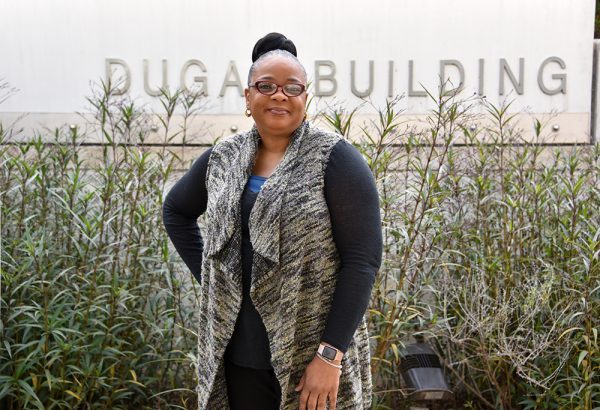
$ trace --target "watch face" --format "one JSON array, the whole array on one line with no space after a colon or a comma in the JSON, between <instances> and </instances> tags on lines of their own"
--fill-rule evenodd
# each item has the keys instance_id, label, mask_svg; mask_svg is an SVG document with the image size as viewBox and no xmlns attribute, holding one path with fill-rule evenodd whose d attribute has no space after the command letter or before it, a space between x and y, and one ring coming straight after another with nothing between
<instances>
[{"instance_id":1,"label":"watch face","mask_svg":"<svg viewBox=\"0 0 600 410\"><path fill-rule=\"evenodd\" d=\"M326 358L330 360L334 360L336 356L337 350L327 346L325 346L323 350L322 355Z\"/></svg>"}]
</instances>

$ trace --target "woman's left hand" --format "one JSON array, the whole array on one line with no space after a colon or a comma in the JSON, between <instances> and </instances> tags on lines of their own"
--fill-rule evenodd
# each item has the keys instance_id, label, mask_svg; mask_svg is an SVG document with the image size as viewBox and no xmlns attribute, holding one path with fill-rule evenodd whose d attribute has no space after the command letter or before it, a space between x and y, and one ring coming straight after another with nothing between
<instances>
[{"instance_id":1,"label":"woman's left hand","mask_svg":"<svg viewBox=\"0 0 600 410\"><path fill-rule=\"evenodd\" d=\"M335 410L341 370L332 366L315 356L309 364L295 389L297 391L301 391L299 406L299 410L325 410L328 396L330 403L330 410Z\"/></svg>"}]
</instances>

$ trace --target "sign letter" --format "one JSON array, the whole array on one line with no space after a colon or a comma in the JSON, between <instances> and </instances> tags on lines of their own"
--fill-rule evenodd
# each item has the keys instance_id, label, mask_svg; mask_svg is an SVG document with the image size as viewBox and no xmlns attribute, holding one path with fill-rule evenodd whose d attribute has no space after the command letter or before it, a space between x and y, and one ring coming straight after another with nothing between
<instances>
[{"instance_id":1,"label":"sign letter","mask_svg":"<svg viewBox=\"0 0 600 410\"><path fill-rule=\"evenodd\" d=\"M226 87L237 87L238 91L240 97L243 97L243 88L235 62L236 61L230 61L228 65L226 74L219 95L221 97L225 96ZM229 78L233 75L234 78L232 79Z\"/></svg>"},{"instance_id":2,"label":"sign letter","mask_svg":"<svg viewBox=\"0 0 600 410\"><path fill-rule=\"evenodd\" d=\"M408 96L411 97L426 97L428 92L424 91L417 91L413 89L413 68L414 64L413 60L409 60L408 77Z\"/></svg>"},{"instance_id":3,"label":"sign letter","mask_svg":"<svg viewBox=\"0 0 600 410\"><path fill-rule=\"evenodd\" d=\"M207 83L207 76L193 76L194 85L200 85L199 89L195 89L191 90L185 83L185 79L187 71L191 66L195 66L199 67L202 72L205 73L207 68L205 66L200 60L193 59L186 61L181 70L180 77L180 87L189 93L193 93L199 96L208 96Z\"/></svg>"},{"instance_id":4,"label":"sign letter","mask_svg":"<svg viewBox=\"0 0 600 410\"><path fill-rule=\"evenodd\" d=\"M110 83L112 88L115 95L122 95L128 92L131 85L131 78L130 69L126 62L122 59L110 58L106 58L105 61L105 80L106 84ZM125 75L118 77L117 81L113 82L112 78L113 74L112 70L112 66L121 66ZM115 84L114 88L112 84Z\"/></svg>"},{"instance_id":5,"label":"sign letter","mask_svg":"<svg viewBox=\"0 0 600 410\"><path fill-rule=\"evenodd\" d=\"M524 58L519 58L519 81L517 82L514 75L508 64L505 58L500 59L499 82L499 94L504 96L504 73L506 72L517 93L521 95L523 94L524 84L523 75L524 77Z\"/></svg>"},{"instance_id":6,"label":"sign letter","mask_svg":"<svg viewBox=\"0 0 600 410\"><path fill-rule=\"evenodd\" d=\"M161 90L152 90L149 85L148 76L149 78L148 60L144 58L143 63L143 67L144 89L147 94L151 96L161 96ZM162 63L162 89L165 90L168 88L167 77L167 60L163 58Z\"/></svg>"},{"instance_id":7,"label":"sign letter","mask_svg":"<svg viewBox=\"0 0 600 410\"><path fill-rule=\"evenodd\" d=\"M363 98L368 96L371 94L373 87L373 70L374 64L373 60L369 60L369 84L368 88L364 91L360 91L356 89L355 82L355 67L356 63L354 59L351 62L351 91L355 96Z\"/></svg>"},{"instance_id":8,"label":"sign letter","mask_svg":"<svg viewBox=\"0 0 600 410\"><path fill-rule=\"evenodd\" d=\"M441 88L442 94L447 92L452 93L459 93L464 87L464 80L465 74L463 65L457 60L451 60L440 60L440 72ZM446 79L445 70L445 66L452 66L456 67L459 73L460 79L457 87L447 91L445 90L446 82L452 84L449 79L450 78Z\"/></svg>"},{"instance_id":9,"label":"sign letter","mask_svg":"<svg viewBox=\"0 0 600 410\"><path fill-rule=\"evenodd\" d=\"M545 68L548 63L554 62L558 64L561 69L566 69L566 64L561 58L557 57L549 57L542 62L538 71L538 84L540 88L545 94L550 95L554 95L560 93L566 94L567 90L567 73L556 74L552 74L551 78L555 80L559 80L559 84L558 88L550 89L546 87L543 81L543 73Z\"/></svg>"},{"instance_id":10,"label":"sign letter","mask_svg":"<svg viewBox=\"0 0 600 410\"><path fill-rule=\"evenodd\" d=\"M337 82L335 78L336 70L335 63L329 60L315 60L315 96L331 96L335 94L337 89ZM329 81L332 85L331 89L326 91L321 89L321 81ZM328 74L324 74L319 71L321 66L329 67L330 71Z\"/></svg>"}]
</instances>

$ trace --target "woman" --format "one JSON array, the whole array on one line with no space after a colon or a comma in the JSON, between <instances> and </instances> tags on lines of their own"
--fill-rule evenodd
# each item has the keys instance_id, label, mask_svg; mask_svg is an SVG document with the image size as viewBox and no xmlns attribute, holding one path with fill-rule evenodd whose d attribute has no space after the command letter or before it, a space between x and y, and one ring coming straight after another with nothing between
<instances>
[{"instance_id":1,"label":"woman","mask_svg":"<svg viewBox=\"0 0 600 410\"><path fill-rule=\"evenodd\" d=\"M246 91L246 115L254 117L255 125L252 130L225 138L199 157L166 197L163 212L165 226L175 247L200 284L198 395L199 409L326 409L368 409L371 404L370 356L365 314L375 276L381 262L382 245L378 195L372 173L359 152L341 136L312 127L305 118L307 73L296 57L296 48L290 40L278 33L271 33L256 42ZM199 230L196 218L205 213L206 227L203 236Z\"/></svg>"}]
</instances>

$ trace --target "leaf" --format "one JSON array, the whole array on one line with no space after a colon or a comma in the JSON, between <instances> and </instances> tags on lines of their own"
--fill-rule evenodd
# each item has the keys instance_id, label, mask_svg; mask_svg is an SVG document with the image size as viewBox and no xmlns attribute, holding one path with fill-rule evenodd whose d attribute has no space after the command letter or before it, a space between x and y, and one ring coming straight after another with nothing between
<instances>
[{"instance_id":1,"label":"leaf","mask_svg":"<svg viewBox=\"0 0 600 410\"><path fill-rule=\"evenodd\" d=\"M17 382L22 389L26 391L29 395L24 402L28 403L31 398L35 399L36 403L36 406L41 409L44 409L38 397L32 388L29 384L22 380L18 380L18 382Z\"/></svg>"},{"instance_id":2,"label":"leaf","mask_svg":"<svg viewBox=\"0 0 600 410\"><path fill-rule=\"evenodd\" d=\"M138 381L137 378L136 372L132 369L130 369L130 372L132 376L134 381L136 382Z\"/></svg>"},{"instance_id":3,"label":"leaf","mask_svg":"<svg viewBox=\"0 0 600 410\"><path fill-rule=\"evenodd\" d=\"M4 340L4 344L6 348L10 358L12 359L12 354L10 345L7 340Z\"/></svg>"},{"instance_id":4,"label":"leaf","mask_svg":"<svg viewBox=\"0 0 600 410\"><path fill-rule=\"evenodd\" d=\"M391 345L393 353L394 353L395 359L397 362L399 359L399 352L396 344L394 343L391 344Z\"/></svg>"},{"instance_id":5,"label":"leaf","mask_svg":"<svg viewBox=\"0 0 600 410\"><path fill-rule=\"evenodd\" d=\"M558 340L562 339L562 337L566 335L568 333L577 330L582 330L582 328L580 327L572 327L562 332L560 336L559 335Z\"/></svg>"},{"instance_id":6,"label":"leaf","mask_svg":"<svg viewBox=\"0 0 600 410\"><path fill-rule=\"evenodd\" d=\"M52 389L52 377L48 369L45 369L45 374L47 379L48 385L50 392Z\"/></svg>"},{"instance_id":7,"label":"leaf","mask_svg":"<svg viewBox=\"0 0 600 410\"><path fill-rule=\"evenodd\" d=\"M577 366L580 366L585 357L587 356L588 352L587 350L584 350L580 352L578 359Z\"/></svg>"},{"instance_id":8,"label":"leaf","mask_svg":"<svg viewBox=\"0 0 600 410\"><path fill-rule=\"evenodd\" d=\"M0 390L0 399L2 399L10 393L11 393L13 385L12 383L8 383L6 382L1 385L3 386Z\"/></svg>"},{"instance_id":9,"label":"leaf","mask_svg":"<svg viewBox=\"0 0 600 410\"><path fill-rule=\"evenodd\" d=\"M66 393L79 400L80 401L82 400L80 396L70 390L65 390L65 394Z\"/></svg>"}]
</instances>

